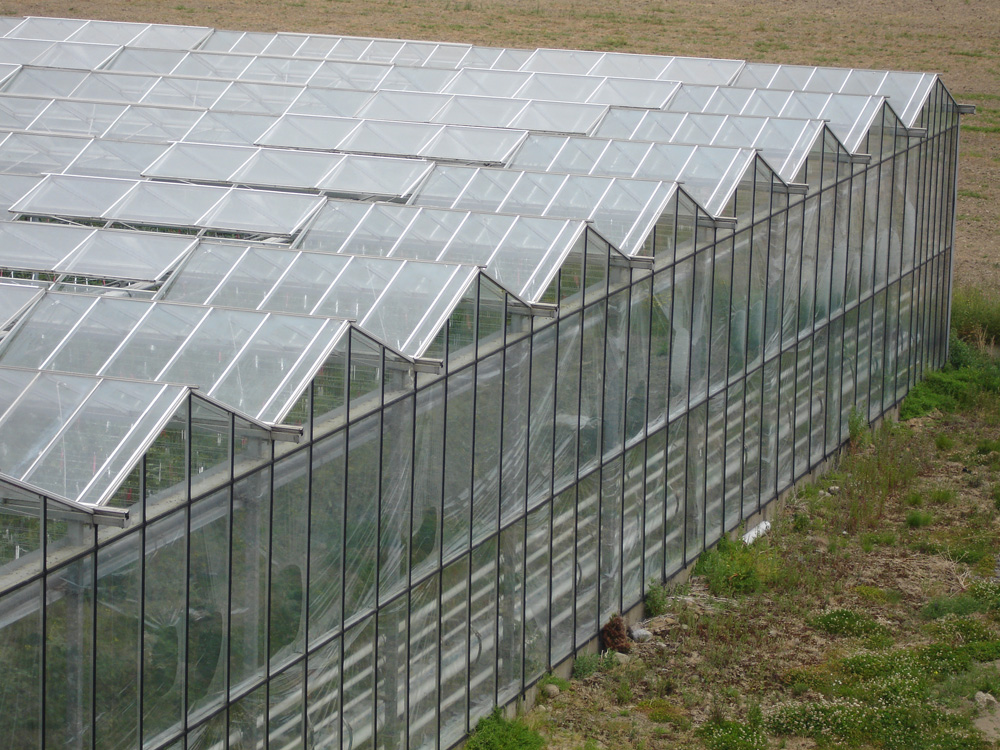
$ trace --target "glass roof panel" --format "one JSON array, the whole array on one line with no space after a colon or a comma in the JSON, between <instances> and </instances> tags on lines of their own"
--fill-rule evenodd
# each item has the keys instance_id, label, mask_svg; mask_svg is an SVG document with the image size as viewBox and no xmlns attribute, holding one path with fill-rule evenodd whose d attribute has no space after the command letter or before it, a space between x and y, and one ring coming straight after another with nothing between
<instances>
[{"instance_id":1,"label":"glass roof panel","mask_svg":"<svg viewBox=\"0 0 1000 750\"><path fill-rule=\"evenodd\" d=\"M394 65L382 80L379 88L384 90L405 91L423 91L436 92L444 90L457 74L454 70L446 70L439 68L407 68L400 65Z\"/></svg>"},{"instance_id":2,"label":"glass roof panel","mask_svg":"<svg viewBox=\"0 0 1000 750\"><path fill-rule=\"evenodd\" d=\"M91 70L99 67L113 56L120 48L115 45L82 43L70 42L61 42L54 45L32 60L32 64L54 68L69 68L87 70Z\"/></svg>"},{"instance_id":3,"label":"glass roof panel","mask_svg":"<svg viewBox=\"0 0 1000 750\"><path fill-rule=\"evenodd\" d=\"M269 422L275 415L262 414L263 408L288 379L294 383L294 390L300 390L304 372L307 377L316 361L331 350L335 342L348 327L344 322L297 316L271 314L255 332L252 338L229 370L209 392L211 396L243 412Z\"/></svg>"},{"instance_id":4,"label":"glass roof panel","mask_svg":"<svg viewBox=\"0 0 1000 750\"><path fill-rule=\"evenodd\" d=\"M546 170L558 157L562 149L571 143L571 139L559 136L530 134L508 161L508 166L512 168ZM589 163L593 164L606 146L607 142L598 140L582 139L578 143L587 144L582 147L590 153L583 157L590 156Z\"/></svg>"},{"instance_id":5,"label":"glass roof panel","mask_svg":"<svg viewBox=\"0 0 1000 750\"><path fill-rule=\"evenodd\" d=\"M476 268L409 261L402 272L397 275L387 291L360 324L368 333L401 352L413 356L422 352L454 307L457 301L477 272Z\"/></svg>"},{"instance_id":6,"label":"glass roof panel","mask_svg":"<svg viewBox=\"0 0 1000 750\"><path fill-rule=\"evenodd\" d=\"M517 220L487 267L486 272L502 285L527 301L534 301L542 295L552 277L561 265L564 255L569 249L565 239L569 226L575 222L521 216Z\"/></svg>"},{"instance_id":7,"label":"glass roof panel","mask_svg":"<svg viewBox=\"0 0 1000 750\"><path fill-rule=\"evenodd\" d=\"M86 77L73 93L73 97L77 99L92 99L101 101L122 102L127 102L131 103L140 101L142 97L159 79L155 76L131 75L116 73L95 72Z\"/></svg>"},{"instance_id":8,"label":"glass roof panel","mask_svg":"<svg viewBox=\"0 0 1000 750\"><path fill-rule=\"evenodd\" d=\"M337 147L341 150L375 154L396 155L421 155L433 138L442 130L444 126L419 123L361 120L358 125Z\"/></svg>"},{"instance_id":9,"label":"glass roof panel","mask_svg":"<svg viewBox=\"0 0 1000 750\"><path fill-rule=\"evenodd\" d=\"M238 76L241 80L245 80L302 85L306 83L321 65L320 61L312 60L281 58L256 57L244 71ZM269 50L267 54L276 54Z\"/></svg>"},{"instance_id":10,"label":"glass roof panel","mask_svg":"<svg viewBox=\"0 0 1000 750\"><path fill-rule=\"evenodd\" d=\"M124 199L99 215L122 221L157 225L189 227L196 225L200 217L218 203L227 192L225 188L175 183L139 181Z\"/></svg>"},{"instance_id":11,"label":"glass roof panel","mask_svg":"<svg viewBox=\"0 0 1000 750\"><path fill-rule=\"evenodd\" d=\"M299 96L287 109L288 114L298 114L331 116L354 117L361 108L372 96L372 92L362 91L354 91L343 89L324 89L311 87L303 89Z\"/></svg>"},{"instance_id":12,"label":"glass roof panel","mask_svg":"<svg viewBox=\"0 0 1000 750\"><path fill-rule=\"evenodd\" d=\"M225 81L202 79L170 78L163 77L159 80L142 99L143 103L168 107L188 107L207 108L211 106L228 87L229 83Z\"/></svg>"},{"instance_id":13,"label":"glass roof panel","mask_svg":"<svg viewBox=\"0 0 1000 750\"><path fill-rule=\"evenodd\" d=\"M392 255L396 258L435 260L440 256L444 249L452 240L460 226L468 218L466 213L458 211L421 210L392 250Z\"/></svg>"},{"instance_id":14,"label":"glass roof panel","mask_svg":"<svg viewBox=\"0 0 1000 750\"><path fill-rule=\"evenodd\" d=\"M462 67L467 68L490 68L500 57L503 51L503 49L480 46L473 46L462 60Z\"/></svg>"},{"instance_id":15,"label":"glass roof panel","mask_svg":"<svg viewBox=\"0 0 1000 750\"><path fill-rule=\"evenodd\" d=\"M13 133L0 143L0 172L36 175L51 172L59 172L72 162L88 143L87 139L64 136L18 133Z\"/></svg>"},{"instance_id":16,"label":"glass roof panel","mask_svg":"<svg viewBox=\"0 0 1000 750\"><path fill-rule=\"evenodd\" d=\"M519 69L528 71L587 75L601 60L606 53L555 49L538 49L532 53L528 60Z\"/></svg>"},{"instance_id":17,"label":"glass roof panel","mask_svg":"<svg viewBox=\"0 0 1000 750\"><path fill-rule=\"evenodd\" d=\"M423 92L401 91L387 91L383 90L374 94L365 106L360 109L358 116L376 119L414 121L434 121L434 115L450 100L450 95Z\"/></svg>"},{"instance_id":18,"label":"glass roof panel","mask_svg":"<svg viewBox=\"0 0 1000 750\"><path fill-rule=\"evenodd\" d=\"M235 82L226 90L212 106L213 111L251 112L255 113L282 114L301 93L301 87L279 84Z\"/></svg>"},{"instance_id":19,"label":"glass roof panel","mask_svg":"<svg viewBox=\"0 0 1000 750\"><path fill-rule=\"evenodd\" d=\"M647 143L623 141L611 141L593 168L590 173L608 176L630 177L636 174L637 170L651 150L651 145Z\"/></svg>"},{"instance_id":20,"label":"glass roof panel","mask_svg":"<svg viewBox=\"0 0 1000 750\"><path fill-rule=\"evenodd\" d=\"M782 66L775 64L752 62L745 65L732 83L733 86L753 88L766 88L777 72Z\"/></svg>"},{"instance_id":21,"label":"glass roof panel","mask_svg":"<svg viewBox=\"0 0 1000 750\"><path fill-rule=\"evenodd\" d=\"M102 375L148 380L156 379L161 370L165 367L181 342L194 331L199 322L208 314L209 310L203 307L159 303L154 305L110 361L105 366Z\"/></svg>"},{"instance_id":22,"label":"glass roof panel","mask_svg":"<svg viewBox=\"0 0 1000 750\"><path fill-rule=\"evenodd\" d=\"M78 85L87 77L88 73L82 70L64 70L24 67L7 82L4 87L4 92L10 94L23 94L53 98L69 96Z\"/></svg>"},{"instance_id":23,"label":"glass roof panel","mask_svg":"<svg viewBox=\"0 0 1000 750\"><path fill-rule=\"evenodd\" d=\"M463 223L444 252L439 256L439 260L454 263L466 263L487 266L503 240L515 223L517 217L506 215L471 213Z\"/></svg>"},{"instance_id":24,"label":"glass roof panel","mask_svg":"<svg viewBox=\"0 0 1000 750\"><path fill-rule=\"evenodd\" d=\"M301 252L297 254L291 267L274 285L271 292L261 304L259 308L277 312L312 313L323 296L344 269L352 260L352 256L334 255ZM272 253L280 251L271 250Z\"/></svg>"},{"instance_id":25,"label":"glass roof panel","mask_svg":"<svg viewBox=\"0 0 1000 750\"><path fill-rule=\"evenodd\" d=\"M565 175L546 173L534 173L524 172L513 189L499 208L500 211L508 213L523 213L535 215L543 215L556 194L567 180Z\"/></svg>"},{"instance_id":26,"label":"glass roof panel","mask_svg":"<svg viewBox=\"0 0 1000 750\"><path fill-rule=\"evenodd\" d=\"M451 207L463 192L475 174L478 168L473 168L461 166L436 164L427 179L420 185L411 202L416 205L427 205Z\"/></svg>"},{"instance_id":27,"label":"glass roof panel","mask_svg":"<svg viewBox=\"0 0 1000 750\"><path fill-rule=\"evenodd\" d=\"M593 78L585 76L567 75L548 73L539 73L531 76L518 91L515 95L521 98L538 99L571 102L586 102L597 93L603 83L602 79Z\"/></svg>"},{"instance_id":28,"label":"glass roof panel","mask_svg":"<svg viewBox=\"0 0 1000 750\"><path fill-rule=\"evenodd\" d=\"M106 470L113 477L126 467L118 465L108 466L105 470L105 464L125 440L143 420L148 409L155 409L164 386L159 384L102 380L83 405L64 426L45 454L39 457L34 466L22 479L42 489L70 499L79 498L96 475L99 479ZM148 436L148 434L135 434L133 441L135 451ZM163 399L158 411L168 404L174 405L171 399ZM131 456L133 450L125 450L126 455Z\"/></svg>"},{"instance_id":29,"label":"glass roof panel","mask_svg":"<svg viewBox=\"0 0 1000 750\"><path fill-rule=\"evenodd\" d=\"M444 107L431 119L435 122L446 124L480 126L511 126L517 115L524 110L527 104L526 100L493 97L453 95L447 101Z\"/></svg>"},{"instance_id":30,"label":"glass roof panel","mask_svg":"<svg viewBox=\"0 0 1000 750\"><path fill-rule=\"evenodd\" d=\"M106 104L67 100L56 100L30 125L29 130L39 132L75 134L97 136L101 134L126 111L126 106L118 104Z\"/></svg>"},{"instance_id":31,"label":"glass roof panel","mask_svg":"<svg viewBox=\"0 0 1000 750\"><path fill-rule=\"evenodd\" d=\"M37 222L1 222L0 227L0 267L8 270L49 271L68 255L94 230L87 228Z\"/></svg>"},{"instance_id":32,"label":"glass roof panel","mask_svg":"<svg viewBox=\"0 0 1000 750\"><path fill-rule=\"evenodd\" d=\"M339 41L338 37L323 35L308 35L296 51L297 55L302 56L322 58L326 57L332 50Z\"/></svg>"},{"instance_id":33,"label":"glass roof panel","mask_svg":"<svg viewBox=\"0 0 1000 750\"><path fill-rule=\"evenodd\" d=\"M420 209L412 206L375 204L353 234L338 252L372 256L389 256L393 247L406 230Z\"/></svg>"},{"instance_id":34,"label":"glass roof panel","mask_svg":"<svg viewBox=\"0 0 1000 750\"><path fill-rule=\"evenodd\" d=\"M263 114L235 113L208 111L200 118L182 138L189 142L204 142L243 145L255 143L275 123L276 118Z\"/></svg>"},{"instance_id":35,"label":"glass roof panel","mask_svg":"<svg viewBox=\"0 0 1000 750\"><path fill-rule=\"evenodd\" d=\"M500 70L520 70L533 53L533 50L525 49L512 49L508 48L500 50L500 53L493 67Z\"/></svg>"},{"instance_id":36,"label":"glass roof panel","mask_svg":"<svg viewBox=\"0 0 1000 750\"><path fill-rule=\"evenodd\" d=\"M307 149L330 150L337 148L339 143L359 126L360 121L348 118L322 117L310 115L294 115L286 114L275 121L270 129L250 142L268 145Z\"/></svg>"},{"instance_id":37,"label":"glass roof panel","mask_svg":"<svg viewBox=\"0 0 1000 750\"><path fill-rule=\"evenodd\" d=\"M162 155L143 170L143 176L181 179L186 180L224 182L256 153L257 149L250 147L230 146L214 144L184 143L173 143Z\"/></svg>"},{"instance_id":38,"label":"glass roof panel","mask_svg":"<svg viewBox=\"0 0 1000 750\"><path fill-rule=\"evenodd\" d=\"M132 470L136 457L146 450L160 432L163 425L176 411L189 392L186 388L175 386L160 386L159 397L146 408L139 419L134 420L132 428L121 441L113 454L100 469L84 492L76 498L84 503L103 504L112 496L128 472ZM80 450L85 472L87 456L86 447L75 446ZM87 435L87 428L76 426L72 432ZM124 398L119 398L118 406L128 406ZM155 384L133 384L128 385L146 385L152 393ZM100 428L100 411L94 420ZM141 405L142 399L136 396L135 401ZM97 394L104 393L99 387ZM72 454L66 449L67 457ZM64 435L69 436L68 430ZM127 423L127 419L120 420Z\"/></svg>"},{"instance_id":39,"label":"glass roof panel","mask_svg":"<svg viewBox=\"0 0 1000 750\"><path fill-rule=\"evenodd\" d=\"M478 169L473 172L470 181L462 194L452 205L456 208L467 210L475 210L495 212L507 198L524 173L512 170L490 169Z\"/></svg>"},{"instance_id":40,"label":"glass roof panel","mask_svg":"<svg viewBox=\"0 0 1000 750\"><path fill-rule=\"evenodd\" d=\"M64 170L68 174L138 179L144 169L167 149L166 144L145 143L138 141L119 141L95 139L89 142L83 150Z\"/></svg>"},{"instance_id":41,"label":"glass roof panel","mask_svg":"<svg viewBox=\"0 0 1000 750\"><path fill-rule=\"evenodd\" d=\"M149 302L127 299L116 299L114 304L107 304L107 297L96 301L58 347L53 347L49 357L40 365L47 369L84 374L97 374L128 334L149 310Z\"/></svg>"},{"instance_id":42,"label":"glass roof panel","mask_svg":"<svg viewBox=\"0 0 1000 750\"><path fill-rule=\"evenodd\" d=\"M354 256L316 309L315 314L362 320L388 286L392 279L404 266L406 262L388 259Z\"/></svg>"},{"instance_id":43,"label":"glass roof panel","mask_svg":"<svg viewBox=\"0 0 1000 750\"><path fill-rule=\"evenodd\" d=\"M0 330L2 330L32 302L43 293L40 289L32 286L0 282ZM0 418L6 407L4 401L5 397L4 388L10 384L6 384L0 388Z\"/></svg>"},{"instance_id":44,"label":"glass roof panel","mask_svg":"<svg viewBox=\"0 0 1000 750\"><path fill-rule=\"evenodd\" d=\"M153 25L149 27L129 44L133 47L150 47L158 50L169 49L187 50L195 48L211 35L212 29L206 27L188 26Z\"/></svg>"},{"instance_id":45,"label":"glass roof panel","mask_svg":"<svg viewBox=\"0 0 1000 750\"><path fill-rule=\"evenodd\" d=\"M8 33L8 38L22 38L57 41L65 40L85 26L88 21L75 19L61 18L28 17L14 29Z\"/></svg>"},{"instance_id":46,"label":"glass roof panel","mask_svg":"<svg viewBox=\"0 0 1000 750\"><path fill-rule=\"evenodd\" d=\"M728 85L739 73L746 64L741 60L735 60L683 57L674 57L658 77L662 80L672 80L684 83L695 82L713 85Z\"/></svg>"},{"instance_id":47,"label":"glass roof panel","mask_svg":"<svg viewBox=\"0 0 1000 750\"><path fill-rule=\"evenodd\" d=\"M163 381L201 386L210 395L216 383L263 322L266 316L260 313L219 308L209 308L208 313L189 338L174 337L162 344L176 354L156 379ZM162 306L169 303L155 303Z\"/></svg>"},{"instance_id":48,"label":"glass roof panel","mask_svg":"<svg viewBox=\"0 0 1000 750\"><path fill-rule=\"evenodd\" d=\"M354 194L364 196L409 196L434 164L426 160L382 157L347 154L344 158L335 164L332 170L322 180L318 180L314 185L320 189L339 194Z\"/></svg>"},{"instance_id":49,"label":"glass roof panel","mask_svg":"<svg viewBox=\"0 0 1000 750\"><path fill-rule=\"evenodd\" d=\"M159 293L159 299L172 302L187 302L195 304L207 304L223 279L238 263L240 258L250 250L246 246L201 241L191 254L171 276L170 280Z\"/></svg>"},{"instance_id":50,"label":"glass roof panel","mask_svg":"<svg viewBox=\"0 0 1000 750\"><path fill-rule=\"evenodd\" d=\"M0 63L28 64L51 47L53 43L50 41L30 39L18 39L9 37L0 39Z\"/></svg>"},{"instance_id":51,"label":"glass roof panel","mask_svg":"<svg viewBox=\"0 0 1000 750\"><path fill-rule=\"evenodd\" d=\"M80 246L75 253L57 266L55 270L71 274L113 279L121 279L151 282L161 280L193 246L195 241L191 238L160 233L108 230L94 231Z\"/></svg>"},{"instance_id":52,"label":"glass roof panel","mask_svg":"<svg viewBox=\"0 0 1000 750\"><path fill-rule=\"evenodd\" d=\"M517 93L534 74L526 72L518 72L514 70L483 70L464 68L441 90L449 93L487 96L514 97Z\"/></svg>"},{"instance_id":53,"label":"glass roof panel","mask_svg":"<svg viewBox=\"0 0 1000 750\"><path fill-rule=\"evenodd\" d=\"M43 178L36 175L22 175L6 174L0 182L0 222L13 220L15 216L5 210L35 187Z\"/></svg>"},{"instance_id":54,"label":"glass roof panel","mask_svg":"<svg viewBox=\"0 0 1000 750\"><path fill-rule=\"evenodd\" d=\"M457 68L461 66L468 55L471 49L469 45L461 44L437 44L435 48L425 61L424 65L429 67L444 68Z\"/></svg>"},{"instance_id":55,"label":"glass roof panel","mask_svg":"<svg viewBox=\"0 0 1000 750\"><path fill-rule=\"evenodd\" d=\"M25 129L45 107L49 105L48 100L0 94L0 128L7 129Z\"/></svg>"},{"instance_id":56,"label":"glass roof panel","mask_svg":"<svg viewBox=\"0 0 1000 750\"><path fill-rule=\"evenodd\" d=\"M561 133L574 133L585 134L590 132L607 112L607 107L602 105L532 100L528 102L522 113L509 123L509 127L535 131L543 131Z\"/></svg>"},{"instance_id":57,"label":"glass roof panel","mask_svg":"<svg viewBox=\"0 0 1000 750\"><path fill-rule=\"evenodd\" d=\"M547 215L565 218L590 219L595 213L595 208L599 207L610 189L616 183L613 178L578 175L569 175L547 210Z\"/></svg>"},{"instance_id":58,"label":"glass roof panel","mask_svg":"<svg viewBox=\"0 0 1000 750\"><path fill-rule=\"evenodd\" d=\"M19 402L9 410L0 425L0 453L4 473L21 479L36 460L93 390L97 382L93 379L53 373L42 373L22 393Z\"/></svg>"},{"instance_id":59,"label":"glass roof panel","mask_svg":"<svg viewBox=\"0 0 1000 750\"><path fill-rule=\"evenodd\" d=\"M144 31L149 28L149 24L108 21L101 21L91 20L68 37L73 41L122 45L128 44Z\"/></svg>"},{"instance_id":60,"label":"glass roof panel","mask_svg":"<svg viewBox=\"0 0 1000 750\"><path fill-rule=\"evenodd\" d=\"M632 139L666 142L693 143L710 143L725 120L725 116L696 113L684 113L664 111L650 111L632 133Z\"/></svg>"},{"instance_id":61,"label":"glass roof panel","mask_svg":"<svg viewBox=\"0 0 1000 750\"><path fill-rule=\"evenodd\" d=\"M171 72L178 63L186 56L185 52L177 50L151 49L139 49L131 47L124 49L111 61L105 66L105 70L140 73L150 73L159 75Z\"/></svg>"},{"instance_id":62,"label":"glass roof panel","mask_svg":"<svg viewBox=\"0 0 1000 750\"><path fill-rule=\"evenodd\" d=\"M590 75L601 76L633 77L643 79L658 79L673 58L667 57L621 53L606 53L589 72Z\"/></svg>"},{"instance_id":63,"label":"glass roof panel","mask_svg":"<svg viewBox=\"0 0 1000 750\"><path fill-rule=\"evenodd\" d=\"M104 137L125 140L142 140L160 143L180 139L198 120L202 113L193 110L171 109L152 106L137 106L133 105L104 133Z\"/></svg>"},{"instance_id":64,"label":"glass roof panel","mask_svg":"<svg viewBox=\"0 0 1000 750\"><path fill-rule=\"evenodd\" d=\"M262 148L251 152L251 156L244 165L231 174L229 181L240 184L270 187L295 187L316 188L333 167L345 159L343 155L320 152Z\"/></svg>"},{"instance_id":65,"label":"glass roof panel","mask_svg":"<svg viewBox=\"0 0 1000 750\"><path fill-rule=\"evenodd\" d=\"M700 112L705 111L709 103L718 90L718 87L708 86L701 86L690 84L683 84L663 109L671 111L682 112Z\"/></svg>"},{"instance_id":66,"label":"glass roof panel","mask_svg":"<svg viewBox=\"0 0 1000 750\"><path fill-rule=\"evenodd\" d=\"M298 50L309 37L304 34L282 33L278 33L273 35L262 51L264 53L268 55L287 56L294 56ZM238 45L243 43L242 39Z\"/></svg>"},{"instance_id":67,"label":"glass roof panel","mask_svg":"<svg viewBox=\"0 0 1000 750\"><path fill-rule=\"evenodd\" d=\"M116 179L67 175L49 175L11 208L13 212L40 215L69 216L88 218L103 217L107 210L138 184L132 181Z\"/></svg>"},{"instance_id":68,"label":"glass roof panel","mask_svg":"<svg viewBox=\"0 0 1000 750\"><path fill-rule=\"evenodd\" d=\"M333 58L347 60L357 60L371 44L373 40L369 38L341 37L327 56Z\"/></svg>"},{"instance_id":69,"label":"glass roof panel","mask_svg":"<svg viewBox=\"0 0 1000 750\"><path fill-rule=\"evenodd\" d=\"M240 35L231 46L230 51L239 53L258 54L262 52L273 42L277 35L276 34L257 32L247 32Z\"/></svg>"},{"instance_id":70,"label":"glass roof panel","mask_svg":"<svg viewBox=\"0 0 1000 750\"><path fill-rule=\"evenodd\" d=\"M86 314L89 308L96 303L96 299L84 296L47 293L31 310L28 316L12 334L3 339L3 345L0 349L0 365L38 369Z\"/></svg>"},{"instance_id":71,"label":"glass roof panel","mask_svg":"<svg viewBox=\"0 0 1000 750\"><path fill-rule=\"evenodd\" d=\"M229 192L196 223L201 226L231 231L289 235L295 232L310 215L326 200L322 197L302 194L270 192L254 190L234 189Z\"/></svg>"},{"instance_id":72,"label":"glass roof panel","mask_svg":"<svg viewBox=\"0 0 1000 750\"><path fill-rule=\"evenodd\" d=\"M417 153L422 157L477 163L504 163L509 159L512 152L527 135L527 131L510 129L490 128L480 128L446 125ZM398 153L412 153L407 150Z\"/></svg>"},{"instance_id":73,"label":"glass roof panel","mask_svg":"<svg viewBox=\"0 0 1000 750\"><path fill-rule=\"evenodd\" d=\"M380 83L390 69L390 66L371 63L365 63L334 61L327 61L321 65L309 81L310 86L330 88L348 89L360 91L374 91L380 88Z\"/></svg>"},{"instance_id":74,"label":"glass roof panel","mask_svg":"<svg viewBox=\"0 0 1000 750\"><path fill-rule=\"evenodd\" d=\"M330 200L320 210L316 218L311 225L303 234L297 246L302 249L334 253L338 251L343 244L355 230L364 217L372 208L371 204L346 201Z\"/></svg>"},{"instance_id":75,"label":"glass roof panel","mask_svg":"<svg viewBox=\"0 0 1000 750\"><path fill-rule=\"evenodd\" d=\"M7 410L11 407L24 390L25 390L39 374L31 371L4 368L0 368L0 423L2 423ZM39 293L37 289L33 290L28 287L20 287L5 283L2 288L5 293L9 291L19 293L21 289L31 291L35 294ZM4 305L3 296L0 294L0 305Z\"/></svg>"},{"instance_id":76,"label":"glass roof panel","mask_svg":"<svg viewBox=\"0 0 1000 750\"><path fill-rule=\"evenodd\" d=\"M674 95L680 84L674 81L643 81L625 78L607 78L587 101L599 104L650 108L659 109Z\"/></svg>"},{"instance_id":77,"label":"glass roof panel","mask_svg":"<svg viewBox=\"0 0 1000 750\"><path fill-rule=\"evenodd\" d=\"M233 46L246 32L230 30L220 30L216 29L211 31L209 35L197 48L204 51L229 51Z\"/></svg>"},{"instance_id":78,"label":"glass roof panel","mask_svg":"<svg viewBox=\"0 0 1000 750\"><path fill-rule=\"evenodd\" d=\"M388 40L376 39L371 41L369 45L363 51L359 53L357 59L362 61L383 62L390 63L396 57L403 48L406 43L396 40Z\"/></svg>"}]
</instances>

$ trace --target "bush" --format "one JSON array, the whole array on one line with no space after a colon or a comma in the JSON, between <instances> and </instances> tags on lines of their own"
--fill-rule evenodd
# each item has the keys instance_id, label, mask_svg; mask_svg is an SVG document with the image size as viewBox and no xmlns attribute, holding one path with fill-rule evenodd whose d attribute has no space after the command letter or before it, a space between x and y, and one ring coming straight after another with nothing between
<instances>
[{"instance_id":1,"label":"bush","mask_svg":"<svg viewBox=\"0 0 1000 750\"><path fill-rule=\"evenodd\" d=\"M966 341L993 340L1000 339L1000 301L992 290L988 291L974 287L956 287L953 291L951 324L958 339Z\"/></svg>"},{"instance_id":2,"label":"bush","mask_svg":"<svg viewBox=\"0 0 1000 750\"><path fill-rule=\"evenodd\" d=\"M645 600L645 614L650 617L653 617L664 614L668 609L669 597L669 591L666 585L659 583L655 579L648 582Z\"/></svg>"},{"instance_id":3,"label":"bush","mask_svg":"<svg viewBox=\"0 0 1000 750\"><path fill-rule=\"evenodd\" d=\"M757 593L773 583L777 575L777 557L764 539L748 545L741 540L733 541L724 535L716 547L703 553L694 570L694 574L707 576L709 587L713 594L723 596L736 596Z\"/></svg>"},{"instance_id":4,"label":"bush","mask_svg":"<svg viewBox=\"0 0 1000 750\"><path fill-rule=\"evenodd\" d=\"M544 740L538 733L531 729L519 719L509 720L504 718L499 708L495 708L489 716L481 718L465 746L466 750L539 750L545 745Z\"/></svg>"},{"instance_id":5,"label":"bush","mask_svg":"<svg viewBox=\"0 0 1000 750\"><path fill-rule=\"evenodd\" d=\"M929 525L933 522L933 517L929 512L917 510L912 510L906 514L906 523L911 528L921 528Z\"/></svg>"}]
</instances>

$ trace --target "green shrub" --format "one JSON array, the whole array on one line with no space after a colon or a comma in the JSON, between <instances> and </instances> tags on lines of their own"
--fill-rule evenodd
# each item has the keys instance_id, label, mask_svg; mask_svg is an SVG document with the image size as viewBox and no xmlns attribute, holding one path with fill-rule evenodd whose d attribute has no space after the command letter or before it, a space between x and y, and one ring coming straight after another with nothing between
<instances>
[{"instance_id":1,"label":"green shrub","mask_svg":"<svg viewBox=\"0 0 1000 750\"><path fill-rule=\"evenodd\" d=\"M933 516L929 512L917 510L912 510L906 514L906 523L911 528L921 528L930 525L933 520Z\"/></svg>"},{"instance_id":2,"label":"green shrub","mask_svg":"<svg viewBox=\"0 0 1000 750\"><path fill-rule=\"evenodd\" d=\"M664 614L667 611L669 602L669 590L667 586L654 580L650 580L647 586L647 590L645 600L645 612L647 616L652 617Z\"/></svg>"},{"instance_id":3,"label":"green shrub","mask_svg":"<svg viewBox=\"0 0 1000 750\"><path fill-rule=\"evenodd\" d=\"M967 341L976 341L980 339L1000 339L1000 301L993 290L985 290L977 287L963 286L953 289L951 324L958 338Z\"/></svg>"},{"instance_id":4,"label":"green shrub","mask_svg":"<svg viewBox=\"0 0 1000 750\"><path fill-rule=\"evenodd\" d=\"M713 594L721 596L737 596L760 592L776 580L778 563L776 555L764 539L748 545L741 540L733 541L724 535L714 549L703 552L694 570L694 574L706 576L709 588Z\"/></svg>"},{"instance_id":5,"label":"green shrub","mask_svg":"<svg viewBox=\"0 0 1000 750\"><path fill-rule=\"evenodd\" d=\"M943 433L941 433L935 436L935 447L940 451L944 451L949 450L954 447L954 439L948 435Z\"/></svg>"},{"instance_id":6,"label":"green shrub","mask_svg":"<svg viewBox=\"0 0 1000 750\"><path fill-rule=\"evenodd\" d=\"M975 612L983 611L985 607L981 601L971 594L961 594L952 596L941 596L932 598L921 610L921 617L928 620L936 620L948 615L965 616Z\"/></svg>"},{"instance_id":7,"label":"green shrub","mask_svg":"<svg viewBox=\"0 0 1000 750\"><path fill-rule=\"evenodd\" d=\"M538 733L531 729L519 719L509 720L504 718L499 708L495 708L491 714L479 720L474 731L469 738L465 746L466 750L540 750L545 744L544 740Z\"/></svg>"},{"instance_id":8,"label":"green shrub","mask_svg":"<svg viewBox=\"0 0 1000 750\"><path fill-rule=\"evenodd\" d=\"M609 653L599 653L595 654L582 654L576 657L573 664L572 677L575 679L583 679L597 672L609 669L614 665L613 656Z\"/></svg>"},{"instance_id":9,"label":"green shrub","mask_svg":"<svg viewBox=\"0 0 1000 750\"><path fill-rule=\"evenodd\" d=\"M709 750L766 750L768 746L767 736L761 721L758 708L756 716L751 716L746 723L716 718L702 725L697 732Z\"/></svg>"}]
</instances>

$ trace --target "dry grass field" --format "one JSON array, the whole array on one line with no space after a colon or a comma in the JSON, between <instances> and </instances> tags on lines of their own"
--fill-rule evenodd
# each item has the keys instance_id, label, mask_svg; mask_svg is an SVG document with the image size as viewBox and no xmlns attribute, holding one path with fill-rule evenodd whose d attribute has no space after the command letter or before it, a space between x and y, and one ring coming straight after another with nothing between
<instances>
[{"instance_id":1,"label":"dry grass field","mask_svg":"<svg viewBox=\"0 0 1000 750\"><path fill-rule=\"evenodd\" d=\"M187 0L173 4L173 0L45 0L25 2L1 1L0 14L75 17L202 25L220 28L273 31L277 30L451 41L526 48L549 47L630 51L661 54L736 58L760 61L939 72L959 102L977 104L978 114L964 118L958 207L956 283L1000 288L1000 3L995 0L841 0L825 3L785 0L489 0Z\"/></svg>"}]
</instances>

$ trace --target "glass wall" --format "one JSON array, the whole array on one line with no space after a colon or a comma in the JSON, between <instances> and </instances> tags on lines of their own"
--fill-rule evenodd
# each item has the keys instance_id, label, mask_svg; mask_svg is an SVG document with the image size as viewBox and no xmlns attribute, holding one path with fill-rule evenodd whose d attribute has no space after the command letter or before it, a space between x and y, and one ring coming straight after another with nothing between
<instances>
[{"instance_id":1,"label":"glass wall","mask_svg":"<svg viewBox=\"0 0 1000 750\"><path fill-rule=\"evenodd\" d=\"M50 502L0 504L0 661L7 671L0 687L0 732L20 748L447 748L498 703L508 702L594 636L606 618L641 601L648 582L665 580L830 455L845 439L852 410L874 418L893 406L926 371L946 358L958 126L955 104L940 84L931 92L916 138L886 112L865 140L870 162L847 155L833 138L819 139L805 166L808 194L796 194L760 168L739 185L729 208L736 221L710 218L681 192L643 245L653 265L614 263L607 243L592 230L552 282L552 310L529 310L483 275L459 303L434 345L440 372L421 372L355 331L334 351L292 413L304 432L300 443L274 442L258 427L195 395L169 422L115 498L132 516L125 529L89 526Z\"/></svg>"}]
</instances>

